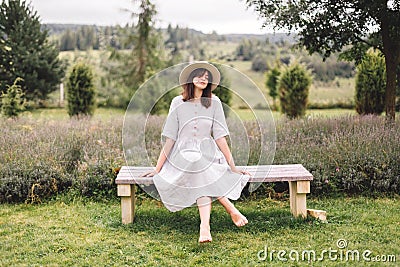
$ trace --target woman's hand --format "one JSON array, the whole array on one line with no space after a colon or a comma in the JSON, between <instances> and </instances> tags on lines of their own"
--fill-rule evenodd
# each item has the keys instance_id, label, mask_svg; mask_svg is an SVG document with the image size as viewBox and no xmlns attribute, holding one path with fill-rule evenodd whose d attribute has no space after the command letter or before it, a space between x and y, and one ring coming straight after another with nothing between
<instances>
[{"instance_id":1,"label":"woman's hand","mask_svg":"<svg viewBox=\"0 0 400 267\"><path fill-rule=\"evenodd\" d=\"M248 171L244 170L240 170L235 167L231 168L232 172L241 174L246 175L252 176L251 175Z\"/></svg>"},{"instance_id":2,"label":"woman's hand","mask_svg":"<svg viewBox=\"0 0 400 267\"><path fill-rule=\"evenodd\" d=\"M155 171L150 171L142 174L138 177L152 177L157 174L158 174L158 171L154 170Z\"/></svg>"}]
</instances>

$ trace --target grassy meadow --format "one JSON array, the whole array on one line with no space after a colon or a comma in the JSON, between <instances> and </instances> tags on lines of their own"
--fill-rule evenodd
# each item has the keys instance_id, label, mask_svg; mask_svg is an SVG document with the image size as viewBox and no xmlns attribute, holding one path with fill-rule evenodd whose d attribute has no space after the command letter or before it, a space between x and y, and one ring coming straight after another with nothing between
<instances>
[{"instance_id":1,"label":"grassy meadow","mask_svg":"<svg viewBox=\"0 0 400 267\"><path fill-rule=\"evenodd\" d=\"M237 207L249 218L249 224L242 228L236 228L220 204L215 204L212 211L211 222L213 242L201 245L197 244L199 219L197 208L189 208L177 213L171 213L155 201L147 199L139 200L135 224L123 226L120 222L120 210L118 201L93 202L85 199L75 199L62 195L44 205L30 205L22 204L14 205L4 204L0 206L0 266L281 266L285 265L296 266L398 266L400 258L400 240L398 214L400 207L400 198L382 198L374 199L358 197L354 198L320 199L310 198L307 205L312 208L323 209L328 212L328 222L324 223L311 219L295 219L291 216L287 197L281 200L263 199L244 200L237 202ZM276 256L278 250L287 251L285 263ZM300 253L297 261L294 253L290 259L288 254L292 249ZM337 246L338 241L347 243L347 247L342 249ZM365 260L361 254L367 250L372 252ZM332 250L333 255L321 254L323 250ZM308 255L308 251L315 251L316 257ZM359 259L352 256L355 251L359 252ZM376 262L383 258L388 262Z\"/></svg>"}]
</instances>

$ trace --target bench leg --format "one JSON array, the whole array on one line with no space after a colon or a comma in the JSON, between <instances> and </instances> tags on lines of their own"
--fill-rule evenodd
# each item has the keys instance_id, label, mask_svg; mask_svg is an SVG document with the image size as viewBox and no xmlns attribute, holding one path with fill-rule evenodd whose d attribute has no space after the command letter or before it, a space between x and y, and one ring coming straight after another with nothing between
<instances>
[{"instance_id":1,"label":"bench leg","mask_svg":"<svg viewBox=\"0 0 400 267\"><path fill-rule=\"evenodd\" d=\"M118 185L117 190L118 190L118 194L121 198L121 211L122 223L125 224L133 223L135 214L135 185Z\"/></svg>"},{"instance_id":2,"label":"bench leg","mask_svg":"<svg viewBox=\"0 0 400 267\"><path fill-rule=\"evenodd\" d=\"M306 194L311 192L310 191L310 181L290 181L289 183L290 201L290 205L291 213L292 213L294 217L296 217L300 216L304 218L307 216L306 199Z\"/></svg>"}]
</instances>

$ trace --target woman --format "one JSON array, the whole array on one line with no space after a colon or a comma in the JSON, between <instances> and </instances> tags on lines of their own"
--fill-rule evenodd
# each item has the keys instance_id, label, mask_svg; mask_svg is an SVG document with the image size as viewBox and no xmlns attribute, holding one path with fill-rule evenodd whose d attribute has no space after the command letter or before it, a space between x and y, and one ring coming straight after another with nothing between
<instances>
[{"instance_id":1,"label":"woman","mask_svg":"<svg viewBox=\"0 0 400 267\"><path fill-rule=\"evenodd\" d=\"M165 142L154 171L141 175L147 177L154 176L154 183L165 206L171 211L177 211L197 203L201 221L199 243L212 242L210 230L210 216L212 199L218 199L230 215L234 223L239 227L249 222L234 206L229 199L238 199L242 190L249 178L249 173L236 168L233 158L227 143L226 137L229 133L226 123L221 102L218 97L212 94L212 90L218 86L220 79L220 73L216 67L206 62L195 62L185 67L180 74L179 80L184 90L181 95L176 97L172 100L168 116L162 132Z\"/></svg>"}]
</instances>

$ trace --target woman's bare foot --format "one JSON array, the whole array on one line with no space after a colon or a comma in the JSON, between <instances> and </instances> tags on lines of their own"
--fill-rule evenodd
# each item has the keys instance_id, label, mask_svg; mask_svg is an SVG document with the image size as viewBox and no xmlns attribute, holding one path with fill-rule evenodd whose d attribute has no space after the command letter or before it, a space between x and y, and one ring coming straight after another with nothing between
<instances>
[{"instance_id":1,"label":"woman's bare foot","mask_svg":"<svg viewBox=\"0 0 400 267\"><path fill-rule=\"evenodd\" d=\"M203 243L212 242L212 239L210 231L210 226L204 226L200 224L200 232L199 243Z\"/></svg>"},{"instance_id":2,"label":"woman's bare foot","mask_svg":"<svg viewBox=\"0 0 400 267\"><path fill-rule=\"evenodd\" d=\"M246 225L248 222L247 218L237 210L235 211L230 213L232 220L236 226L240 227Z\"/></svg>"}]
</instances>

